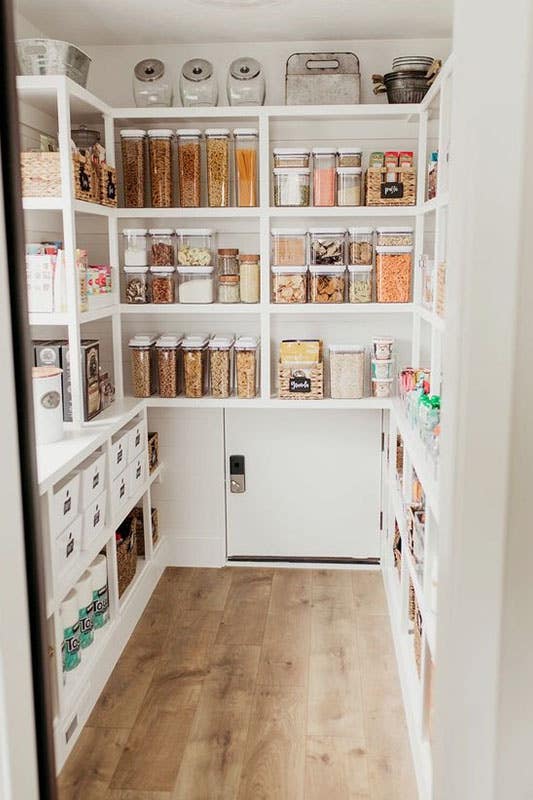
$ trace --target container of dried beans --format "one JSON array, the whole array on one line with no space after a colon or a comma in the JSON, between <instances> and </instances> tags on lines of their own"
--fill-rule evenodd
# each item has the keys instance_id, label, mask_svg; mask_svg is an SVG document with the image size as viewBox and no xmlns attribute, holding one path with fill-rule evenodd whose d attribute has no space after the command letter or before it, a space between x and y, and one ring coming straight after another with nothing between
<instances>
[{"instance_id":1,"label":"container of dried beans","mask_svg":"<svg viewBox=\"0 0 533 800\"><path fill-rule=\"evenodd\" d=\"M160 229L149 229L150 239L150 262L151 266L175 266L174 237L174 230L170 228L162 228Z\"/></svg>"},{"instance_id":2,"label":"container of dried beans","mask_svg":"<svg viewBox=\"0 0 533 800\"><path fill-rule=\"evenodd\" d=\"M182 342L183 363L184 377L184 393L186 397L193 398L199 398L205 395L207 391L207 381L208 377L207 368L207 356L208 336L200 334L185 337Z\"/></svg>"},{"instance_id":3,"label":"container of dried beans","mask_svg":"<svg viewBox=\"0 0 533 800\"><path fill-rule=\"evenodd\" d=\"M122 162L124 206L140 208L144 206L144 192L146 172L145 167L145 147L146 131L138 129L122 129L120 130Z\"/></svg>"},{"instance_id":4,"label":"container of dried beans","mask_svg":"<svg viewBox=\"0 0 533 800\"><path fill-rule=\"evenodd\" d=\"M208 207L226 207L230 205L229 155L230 149L230 130L221 128L217 129L213 128L205 130L206 140Z\"/></svg>"},{"instance_id":5,"label":"container of dried beans","mask_svg":"<svg viewBox=\"0 0 533 800\"><path fill-rule=\"evenodd\" d=\"M176 130L177 138L178 171L179 187L179 202L181 207L200 207L201 203L201 131L197 129L180 129Z\"/></svg>"},{"instance_id":6,"label":"container of dried beans","mask_svg":"<svg viewBox=\"0 0 533 800\"><path fill-rule=\"evenodd\" d=\"M172 130L163 129L159 130L149 130L148 135L150 170L151 202L153 208L167 208L172 206L172 189L173 185L172 170Z\"/></svg>"},{"instance_id":7,"label":"container of dried beans","mask_svg":"<svg viewBox=\"0 0 533 800\"><path fill-rule=\"evenodd\" d=\"M376 298L378 303L409 303L411 294L412 256L413 247L387 246L376 246Z\"/></svg>"},{"instance_id":8,"label":"container of dried beans","mask_svg":"<svg viewBox=\"0 0 533 800\"><path fill-rule=\"evenodd\" d=\"M209 389L211 397L226 398L231 395L232 369L232 349L235 338L228 336L214 336L210 341L208 346L209 356Z\"/></svg>"}]
</instances>

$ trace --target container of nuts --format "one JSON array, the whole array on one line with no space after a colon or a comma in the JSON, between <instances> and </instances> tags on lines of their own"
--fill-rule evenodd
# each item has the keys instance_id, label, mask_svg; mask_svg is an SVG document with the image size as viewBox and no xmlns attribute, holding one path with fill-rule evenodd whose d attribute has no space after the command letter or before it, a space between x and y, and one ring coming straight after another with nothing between
<instances>
[{"instance_id":1,"label":"container of nuts","mask_svg":"<svg viewBox=\"0 0 533 800\"><path fill-rule=\"evenodd\" d=\"M130 349L133 390L133 396L143 398L149 397L156 391L156 376L154 360L154 346L156 339L155 337L147 334L139 334L130 339L128 345Z\"/></svg>"},{"instance_id":2,"label":"container of nuts","mask_svg":"<svg viewBox=\"0 0 533 800\"><path fill-rule=\"evenodd\" d=\"M412 247L388 246L376 246L376 298L378 303L408 303L410 299L411 289L412 259Z\"/></svg>"},{"instance_id":3,"label":"container of nuts","mask_svg":"<svg viewBox=\"0 0 533 800\"><path fill-rule=\"evenodd\" d=\"M209 356L209 392L212 397L225 398L231 396L232 360L232 349L234 341L234 337L228 336L214 336L210 341L208 346Z\"/></svg>"},{"instance_id":4,"label":"container of nuts","mask_svg":"<svg viewBox=\"0 0 533 800\"><path fill-rule=\"evenodd\" d=\"M201 203L201 131L197 129L180 129L176 130L177 138L178 169L179 177L179 199L181 207L199 207Z\"/></svg>"},{"instance_id":5,"label":"container of nuts","mask_svg":"<svg viewBox=\"0 0 533 800\"><path fill-rule=\"evenodd\" d=\"M172 170L172 130L164 129L148 130L148 138L150 169L151 203L153 208L167 208L172 206L172 189L173 185Z\"/></svg>"},{"instance_id":6,"label":"container of nuts","mask_svg":"<svg viewBox=\"0 0 533 800\"><path fill-rule=\"evenodd\" d=\"M374 230L370 227L352 227L348 229L349 240L348 243L348 253L349 263L355 265L372 265L374 249L373 244Z\"/></svg>"},{"instance_id":7,"label":"container of nuts","mask_svg":"<svg viewBox=\"0 0 533 800\"><path fill-rule=\"evenodd\" d=\"M310 263L318 266L343 265L346 263L345 258L345 228L313 228L309 230L310 242Z\"/></svg>"},{"instance_id":8,"label":"container of nuts","mask_svg":"<svg viewBox=\"0 0 533 800\"><path fill-rule=\"evenodd\" d=\"M310 302L326 304L343 303L345 295L346 271L344 266L333 265L329 267L322 267L313 265L309 268L310 274Z\"/></svg>"},{"instance_id":9,"label":"container of nuts","mask_svg":"<svg viewBox=\"0 0 533 800\"><path fill-rule=\"evenodd\" d=\"M143 267L124 267L125 279L125 298L127 304L144 304L149 302L148 266Z\"/></svg>"},{"instance_id":10,"label":"container of nuts","mask_svg":"<svg viewBox=\"0 0 533 800\"><path fill-rule=\"evenodd\" d=\"M215 263L213 259L214 235L214 231L211 229L189 228L191 229L176 229L177 247L177 262L179 266L208 266Z\"/></svg>"},{"instance_id":11,"label":"container of nuts","mask_svg":"<svg viewBox=\"0 0 533 800\"><path fill-rule=\"evenodd\" d=\"M228 207L230 202L229 157L230 133L229 129L219 128L221 129L212 128L205 131L206 139L207 167L207 183L208 207Z\"/></svg>"},{"instance_id":12,"label":"container of nuts","mask_svg":"<svg viewBox=\"0 0 533 800\"><path fill-rule=\"evenodd\" d=\"M174 247L174 230L169 228L164 228L160 229L149 229L150 239L150 262L151 266L174 266L175 262Z\"/></svg>"},{"instance_id":13,"label":"container of nuts","mask_svg":"<svg viewBox=\"0 0 533 800\"><path fill-rule=\"evenodd\" d=\"M159 337L155 343L157 357L159 388L160 397L167 398L171 398L175 397L179 394L178 375L178 356L181 337L170 334L166 334Z\"/></svg>"},{"instance_id":14,"label":"container of nuts","mask_svg":"<svg viewBox=\"0 0 533 800\"><path fill-rule=\"evenodd\" d=\"M208 336L202 334L186 336L183 340L181 345L183 356L184 384L184 393L187 398L199 398L205 395L207 391L207 356Z\"/></svg>"},{"instance_id":15,"label":"container of nuts","mask_svg":"<svg viewBox=\"0 0 533 800\"><path fill-rule=\"evenodd\" d=\"M174 274L175 268L172 266L153 266L150 268L151 278L151 290L152 302L155 304L169 304L175 302L175 283Z\"/></svg>"},{"instance_id":16,"label":"container of nuts","mask_svg":"<svg viewBox=\"0 0 533 800\"><path fill-rule=\"evenodd\" d=\"M258 368L259 356L259 338L252 336L242 336L237 339L234 346L235 350L235 380L237 397L243 399L250 399L256 397L258 392L258 384L259 372Z\"/></svg>"},{"instance_id":17,"label":"container of nuts","mask_svg":"<svg viewBox=\"0 0 533 800\"><path fill-rule=\"evenodd\" d=\"M274 266L271 268L272 274L272 301L275 303L285 303L290 304L303 303L307 303L307 284L308 270L307 266Z\"/></svg>"}]
</instances>

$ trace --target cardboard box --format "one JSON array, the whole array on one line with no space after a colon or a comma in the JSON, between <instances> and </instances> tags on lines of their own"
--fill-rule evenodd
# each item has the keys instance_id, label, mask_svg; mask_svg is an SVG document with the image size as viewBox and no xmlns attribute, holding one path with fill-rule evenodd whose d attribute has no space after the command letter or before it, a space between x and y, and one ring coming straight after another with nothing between
<instances>
[{"instance_id":1,"label":"cardboard box","mask_svg":"<svg viewBox=\"0 0 533 800\"><path fill-rule=\"evenodd\" d=\"M81 340L81 362L83 386L83 400L84 418L86 421L92 419L100 413L101 409L101 403L99 377L99 340Z\"/></svg>"}]
</instances>

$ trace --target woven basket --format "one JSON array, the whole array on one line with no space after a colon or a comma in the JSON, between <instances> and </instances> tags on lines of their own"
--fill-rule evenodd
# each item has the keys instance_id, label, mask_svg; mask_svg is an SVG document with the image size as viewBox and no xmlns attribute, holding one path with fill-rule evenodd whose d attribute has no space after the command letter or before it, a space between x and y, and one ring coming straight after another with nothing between
<instances>
[{"instance_id":1,"label":"woven basket","mask_svg":"<svg viewBox=\"0 0 533 800\"><path fill-rule=\"evenodd\" d=\"M100 199L100 191L97 172L92 159L83 155L79 152L74 152L72 157L73 159L73 177L75 198L79 200L95 203L99 203Z\"/></svg>"},{"instance_id":2,"label":"woven basket","mask_svg":"<svg viewBox=\"0 0 533 800\"><path fill-rule=\"evenodd\" d=\"M382 188L387 186L385 178L390 169L384 167L382 168L368 168L365 179L366 193L366 206L406 206L415 205L416 199L416 169L412 167L396 168L396 182L402 186L402 197L382 197Z\"/></svg>"},{"instance_id":3,"label":"woven basket","mask_svg":"<svg viewBox=\"0 0 533 800\"><path fill-rule=\"evenodd\" d=\"M137 553L138 557L145 557L145 551L144 522L142 507L135 507L130 514L130 516L134 516L136 521L136 535ZM152 544L155 545L159 539L158 520L158 513L157 508L151 508L152 536Z\"/></svg>"},{"instance_id":4,"label":"woven basket","mask_svg":"<svg viewBox=\"0 0 533 800\"><path fill-rule=\"evenodd\" d=\"M117 183L117 176L115 168L104 163L96 170L99 174L99 200L100 204L111 207L117 207L118 198Z\"/></svg>"},{"instance_id":5,"label":"woven basket","mask_svg":"<svg viewBox=\"0 0 533 800\"><path fill-rule=\"evenodd\" d=\"M401 574L401 561L402 557L401 552L401 537L399 527L397 522L395 519L395 527L393 543L393 549L394 563L399 575Z\"/></svg>"},{"instance_id":6,"label":"woven basket","mask_svg":"<svg viewBox=\"0 0 533 800\"><path fill-rule=\"evenodd\" d=\"M298 367L292 368L285 365L279 365L279 397L283 399L308 400L312 400L323 399L323 363L321 362L304 369ZM305 388L297 388L298 385Z\"/></svg>"},{"instance_id":7,"label":"woven basket","mask_svg":"<svg viewBox=\"0 0 533 800\"><path fill-rule=\"evenodd\" d=\"M60 152L23 152L21 156L22 197L61 197L62 190L60 161Z\"/></svg>"},{"instance_id":8,"label":"woven basket","mask_svg":"<svg viewBox=\"0 0 533 800\"><path fill-rule=\"evenodd\" d=\"M119 597L121 597L134 578L137 566L137 554L136 539L137 521L134 515L129 515L119 528L119 530L124 538L116 544L117 556L118 590Z\"/></svg>"},{"instance_id":9,"label":"woven basket","mask_svg":"<svg viewBox=\"0 0 533 800\"><path fill-rule=\"evenodd\" d=\"M157 467L159 463L159 447L158 432L148 432L148 447L149 469L151 474Z\"/></svg>"}]
</instances>

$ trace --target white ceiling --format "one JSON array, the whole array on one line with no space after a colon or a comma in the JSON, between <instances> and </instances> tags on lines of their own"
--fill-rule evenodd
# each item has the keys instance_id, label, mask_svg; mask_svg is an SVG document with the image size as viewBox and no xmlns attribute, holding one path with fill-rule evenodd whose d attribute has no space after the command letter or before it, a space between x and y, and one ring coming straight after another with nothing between
<instances>
[{"instance_id":1,"label":"white ceiling","mask_svg":"<svg viewBox=\"0 0 533 800\"><path fill-rule=\"evenodd\" d=\"M182 43L327 40L344 39L437 38L451 36L453 0L73 0L16 0L17 8L27 20L49 37L90 45L163 44Z\"/></svg>"}]
</instances>

